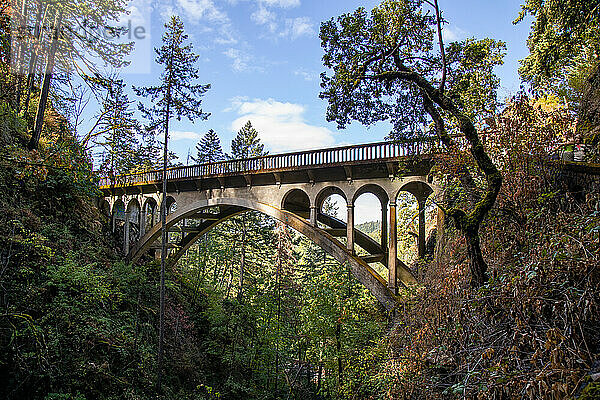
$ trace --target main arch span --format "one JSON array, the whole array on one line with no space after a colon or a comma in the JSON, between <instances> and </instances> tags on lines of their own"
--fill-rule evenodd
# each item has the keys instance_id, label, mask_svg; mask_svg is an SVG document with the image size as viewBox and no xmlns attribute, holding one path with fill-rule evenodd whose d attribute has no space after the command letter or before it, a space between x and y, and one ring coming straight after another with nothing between
<instances>
[{"instance_id":1,"label":"main arch span","mask_svg":"<svg viewBox=\"0 0 600 400\"><path fill-rule=\"evenodd\" d=\"M434 145L430 142L385 142L372 144L285 154L170 169L167 174L167 227L170 232L178 232L177 239L168 244L169 262L174 263L204 234L222 221L247 211L257 211L284 223L312 240L343 265L347 266L356 278L389 310L395 308L397 288L416 282L411 270L396 257L396 199L400 191L408 191L416 197L419 203L419 256L423 256L425 240L424 200L436 190L429 175ZM124 251L128 259L135 262L148 253L157 249L161 231L157 216L161 203L162 172L150 171L145 173L102 179L100 187L104 195L99 204L104 214L112 216L111 226L122 235ZM354 202L363 193L371 193L379 199L381 206L381 240L377 241L356 229L354 222ZM346 222L326 214L323 210L324 199L334 194L340 195L346 202ZM386 278L379 275L369 264L378 262L389 269Z\"/></svg>"}]
</instances>

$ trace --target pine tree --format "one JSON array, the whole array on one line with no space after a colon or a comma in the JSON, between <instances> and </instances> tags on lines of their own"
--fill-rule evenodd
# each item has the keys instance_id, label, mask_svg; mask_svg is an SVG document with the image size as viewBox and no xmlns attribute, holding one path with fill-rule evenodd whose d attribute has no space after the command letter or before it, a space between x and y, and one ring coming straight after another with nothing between
<instances>
[{"instance_id":1,"label":"pine tree","mask_svg":"<svg viewBox=\"0 0 600 400\"><path fill-rule=\"evenodd\" d=\"M101 117L98 123L98 131L95 135L97 144L102 147L100 171L113 176L126 173L138 167L142 161L143 157L140 151L141 147L139 140L139 135L142 130L140 124L134 117L134 113L130 106L132 104L124 90L125 85L122 80L109 80L107 84L107 94L102 103Z\"/></svg>"},{"instance_id":2,"label":"pine tree","mask_svg":"<svg viewBox=\"0 0 600 400\"><path fill-rule=\"evenodd\" d=\"M166 31L162 38L163 44L159 49L155 49L157 56L156 62L164 67L159 86L134 88L137 94L150 99L152 106L148 107L140 103L139 108L143 115L150 121L147 127L148 132L164 132L163 153L163 180L161 210L162 243L161 251L160 296L159 329L159 345L157 363L158 378L157 385L160 392L162 376L162 364L164 349L164 317L166 246L168 233L166 227L166 198L167 184L166 173L169 155L168 147L169 123L172 118L179 120L184 117L191 121L197 119L206 120L210 114L203 112L201 106L201 98L211 86L193 83L199 78L198 70L194 65L199 56L193 53L192 44L185 44L188 38L184 31L184 26L179 16L172 16L169 22L165 25Z\"/></svg>"},{"instance_id":3,"label":"pine tree","mask_svg":"<svg viewBox=\"0 0 600 400\"><path fill-rule=\"evenodd\" d=\"M162 159L161 153L162 147L155 134L155 131L149 131L145 129L142 129L142 134L138 152L139 160L138 167L137 169L142 171L155 170L160 168ZM177 157L173 152L169 152L168 161L171 165L171 161L175 160Z\"/></svg>"},{"instance_id":4,"label":"pine tree","mask_svg":"<svg viewBox=\"0 0 600 400\"><path fill-rule=\"evenodd\" d=\"M249 120L238 132L236 137L232 141L231 146L232 152L231 156L235 159L258 157L267 155L268 153L264 151L264 144L260 143L260 139L256 130Z\"/></svg>"},{"instance_id":5,"label":"pine tree","mask_svg":"<svg viewBox=\"0 0 600 400\"><path fill-rule=\"evenodd\" d=\"M219 137L213 129L210 129L203 137L200 141L196 146L197 153L196 157L190 157L193 161L199 164L211 163L223 160L225 157L221 145Z\"/></svg>"},{"instance_id":6,"label":"pine tree","mask_svg":"<svg viewBox=\"0 0 600 400\"><path fill-rule=\"evenodd\" d=\"M264 149L264 144L261 143L256 130L252 126L249 120L238 132L236 137L232 140L231 147L232 150L231 159L240 159L264 156L268 154ZM248 231L260 225L260 217L247 213L233 220L239 223L239 231L241 254L239 273L239 282L238 299L241 300L243 295L243 287L246 262L246 248Z\"/></svg>"}]
</instances>

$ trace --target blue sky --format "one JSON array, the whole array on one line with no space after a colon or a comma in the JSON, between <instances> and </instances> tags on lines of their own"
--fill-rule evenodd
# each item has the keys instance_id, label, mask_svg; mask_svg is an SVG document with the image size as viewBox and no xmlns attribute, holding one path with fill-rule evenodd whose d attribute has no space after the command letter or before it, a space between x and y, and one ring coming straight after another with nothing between
<instances>
[{"instance_id":1,"label":"blue sky","mask_svg":"<svg viewBox=\"0 0 600 400\"><path fill-rule=\"evenodd\" d=\"M172 13L181 16L199 59L201 83L209 83L213 86L203 99L204 111L213 114L207 121L173 123L172 148L185 164L188 151L208 129L214 129L221 137L224 149L229 150L229 145L236 132L247 120L251 120L269 151L273 153L338 145L379 141L389 132L389 124L383 123L368 129L356 123L339 132L334 123L328 123L325 119L326 102L319 99L319 74L325 70L321 61L322 53L318 33L321 22L362 6L370 10L379 1L329 0L133 0L130 7L132 12L128 17L134 26L143 26L147 34L144 39L136 40L136 47L130 58L133 63L119 74L130 85L150 85L156 83L161 70L154 63L152 48L160 46L164 22ZM490 37L506 41L508 48L505 65L496 70L502 81L501 98L507 97L519 89L518 61L527 54L525 42L529 26L527 22L514 26L512 22L520 10L519 1L453 0L440 0L440 5L449 24L445 30L446 41L475 37Z\"/></svg>"}]
</instances>

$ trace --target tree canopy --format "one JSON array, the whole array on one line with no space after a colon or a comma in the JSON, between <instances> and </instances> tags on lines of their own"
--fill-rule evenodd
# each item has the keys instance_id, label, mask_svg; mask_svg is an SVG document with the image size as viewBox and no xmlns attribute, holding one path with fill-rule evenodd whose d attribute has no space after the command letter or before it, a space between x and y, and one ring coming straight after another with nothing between
<instances>
[{"instance_id":1,"label":"tree canopy","mask_svg":"<svg viewBox=\"0 0 600 400\"><path fill-rule=\"evenodd\" d=\"M495 111L496 96L499 80L493 73L493 68L502 63L505 47L505 43L489 39L478 40L470 39L450 43L444 50L445 58L443 63L440 52L435 51L434 28L437 20L422 9L424 3L419 0L385 1L369 13L363 8L322 23L320 37L324 51L323 64L334 71L333 77L323 72L320 97L328 101L327 119L338 123L339 128L343 128L354 120L366 125L385 120L393 125L393 135L407 137L418 135L427 119L427 114L423 106L423 90L420 85L410 74L418 74L423 82L427 81L431 85L440 85L440 91L455 102L470 117L480 119Z\"/></svg>"},{"instance_id":2,"label":"tree canopy","mask_svg":"<svg viewBox=\"0 0 600 400\"><path fill-rule=\"evenodd\" d=\"M533 17L530 33L527 42L531 54L521 61L520 75L538 89L542 89L546 84L546 91L554 86L563 84L569 72L582 66L581 62L597 65L600 55L600 0L526 0L515 23L521 22L529 15ZM589 69L589 65L583 67Z\"/></svg>"}]
</instances>

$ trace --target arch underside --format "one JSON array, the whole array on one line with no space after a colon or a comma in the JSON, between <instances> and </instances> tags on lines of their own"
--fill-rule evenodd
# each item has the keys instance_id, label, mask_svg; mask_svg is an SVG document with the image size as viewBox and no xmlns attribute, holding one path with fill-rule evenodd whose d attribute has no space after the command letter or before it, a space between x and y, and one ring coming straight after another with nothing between
<instances>
[{"instance_id":1,"label":"arch underside","mask_svg":"<svg viewBox=\"0 0 600 400\"><path fill-rule=\"evenodd\" d=\"M216 198L207 200L200 200L189 206L178 210L167 217L166 225L169 231L186 233L169 258L169 263L176 263L183 254L203 235L218 224L235 215L252 210L260 212L285 224L306 236L343 265L347 265L356 279L369 289L382 305L388 310L393 310L397 305L397 299L393 292L387 287L387 282L360 257L350 253L341 242L337 240L325 230L313 226L300 215L252 200L237 198ZM131 261L135 262L149 250L153 243L160 238L161 227L158 223L143 236L133 247L127 256ZM372 254L381 251L379 244L362 232L355 230L357 244ZM396 265L400 282L406 285L417 282L410 271L401 261ZM319 214L319 221L334 229L341 229L346 227L345 223L324 214ZM175 226L178 222L185 219L196 219L201 220L197 226L184 228ZM219 212L211 213L204 210L218 208Z\"/></svg>"}]
</instances>

